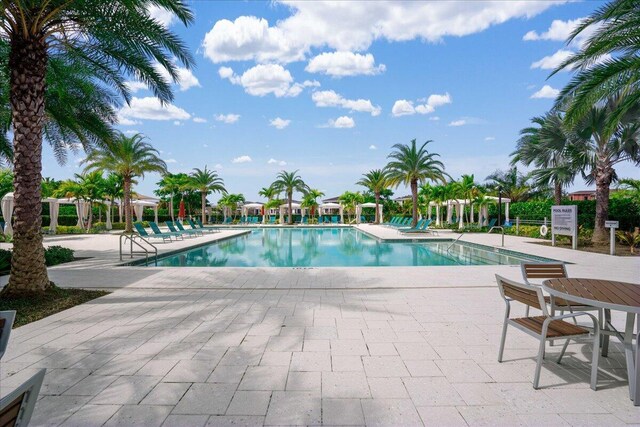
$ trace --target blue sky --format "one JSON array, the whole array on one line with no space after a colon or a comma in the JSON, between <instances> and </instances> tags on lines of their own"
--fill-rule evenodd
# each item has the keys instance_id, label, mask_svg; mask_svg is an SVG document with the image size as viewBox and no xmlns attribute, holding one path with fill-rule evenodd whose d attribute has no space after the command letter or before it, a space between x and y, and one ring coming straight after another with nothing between
<instances>
[{"instance_id":1,"label":"blue sky","mask_svg":"<svg viewBox=\"0 0 640 427\"><path fill-rule=\"evenodd\" d=\"M529 1L525 2L342 2L337 4L317 3L198 1L190 3L196 16L194 24L185 28L164 11L152 9L150 13L180 35L196 57L196 68L182 71L174 102L163 108L142 85L132 82L135 100L121 111L120 129L127 133L142 132L160 150L171 172L187 172L206 165L217 170L231 193L243 193L248 200L256 200L258 190L270 184L279 170L298 170L308 184L325 192L328 198L348 190L363 190L354 184L365 171L383 167L393 144L432 140L430 150L440 154L448 173L455 177L472 172L480 182L496 168L506 169L520 129L528 125L530 117L544 113L553 103L554 94L571 76L566 71L547 80L552 67L579 44L567 47L563 41L577 19L585 17L602 2ZM57 165L49 148L45 148L43 175L63 179L81 171L82 153L71 157L66 165ZM135 189L143 194L152 194L159 176L150 174ZM629 164L619 168L618 175L639 177L638 170ZM580 179L574 188L585 188Z\"/></svg>"}]
</instances>

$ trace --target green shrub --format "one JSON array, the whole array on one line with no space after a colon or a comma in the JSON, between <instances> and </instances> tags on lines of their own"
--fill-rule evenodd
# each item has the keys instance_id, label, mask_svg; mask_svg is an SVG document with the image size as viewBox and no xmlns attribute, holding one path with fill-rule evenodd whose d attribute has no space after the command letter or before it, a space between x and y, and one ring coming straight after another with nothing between
<instances>
[{"instance_id":1,"label":"green shrub","mask_svg":"<svg viewBox=\"0 0 640 427\"><path fill-rule=\"evenodd\" d=\"M46 248L45 249L45 262L47 266L51 266L72 261L74 260L74 250L60 246L51 246Z\"/></svg>"},{"instance_id":2,"label":"green shrub","mask_svg":"<svg viewBox=\"0 0 640 427\"><path fill-rule=\"evenodd\" d=\"M11 260L11 254L12 254L11 250L4 249L0 249L0 272L7 272L10 270Z\"/></svg>"}]
</instances>

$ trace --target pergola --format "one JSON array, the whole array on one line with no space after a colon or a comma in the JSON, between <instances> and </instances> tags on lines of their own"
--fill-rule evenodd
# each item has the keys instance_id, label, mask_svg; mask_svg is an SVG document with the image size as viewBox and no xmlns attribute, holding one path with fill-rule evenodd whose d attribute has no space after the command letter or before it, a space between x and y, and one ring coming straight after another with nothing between
<instances>
[{"instance_id":1,"label":"pergola","mask_svg":"<svg viewBox=\"0 0 640 427\"><path fill-rule=\"evenodd\" d=\"M248 216L248 211L251 209L262 209L263 205L262 203L248 203L241 206L241 216L245 216L244 217Z\"/></svg>"},{"instance_id":2,"label":"pergola","mask_svg":"<svg viewBox=\"0 0 640 427\"><path fill-rule=\"evenodd\" d=\"M377 204L370 202L368 203L363 203L356 205L356 223L359 224L362 211L362 208L375 208ZM383 210L383 205L380 203L378 206L378 219L379 217L381 221L382 220Z\"/></svg>"},{"instance_id":3,"label":"pergola","mask_svg":"<svg viewBox=\"0 0 640 427\"><path fill-rule=\"evenodd\" d=\"M460 228L464 228L464 216L463 214L465 206L470 205L470 214L469 219L472 224L474 221L474 206L469 199L451 199L441 203L432 200L428 206L428 218L431 219L432 211L432 207L436 206L436 226L440 225L440 206L447 206L447 211L446 222L451 224L453 217L453 213L456 212L456 218ZM484 204L479 207L478 226L484 226L488 224L488 208L487 204ZM502 198L502 202L505 203L505 221L509 221L509 208L511 200L508 198ZM485 196L485 199L488 199L493 202L497 202L499 197L491 196Z\"/></svg>"},{"instance_id":4,"label":"pergola","mask_svg":"<svg viewBox=\"0 0 640 427\"><path fill-rule=\"evenodd\" d=\"M332 202L326 202L328 203L323 203L319 205L318 209L320 210L318 211L319 215L325 215L325 210L329 210L338 209L339 211L340 219L340 223L344 223L344 219L343 214L344 207L341 204Z\"/></svg>"},{"instance_id":5,"label":"pergola","mask_svg":"<svg viewBox=\"0 0 640 427\"><path fill-rule=\"evenodd\" d=\"M280 224L284 224L284 221L285 211L288 215L288 203L286 203L279 206L279 220ZM292 211L296 209L300 209L302 217L305 217L306 209L307 208L302 208L300 203L296 202L292 202L291 207Z\"/></svg>"},{"instance_id":6,"label":"pergola","mask_svg":"<svg viewBox=\"0 0 640 427\"><path fill-rule=\"evenodd\" d=\"M138 221L143 221L143 215L144 207L149 207L153 208L154 212L154 222L158 223L158 209L159 201L154 201L150 199L143 200L135 200L131 201L131 205L133 208L136 217ZM110 214L107 219L110 220Z\"/></svg>"}]
</instances>

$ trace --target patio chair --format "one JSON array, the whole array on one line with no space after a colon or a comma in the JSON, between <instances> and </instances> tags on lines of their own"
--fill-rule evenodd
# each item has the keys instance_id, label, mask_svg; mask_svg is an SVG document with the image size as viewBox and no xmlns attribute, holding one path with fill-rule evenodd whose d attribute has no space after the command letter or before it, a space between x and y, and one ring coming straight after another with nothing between
<instances>
[{"instance_id":1,"label":"patio chair","mask_svg":"<svg viewBox=\"0 0 640 427\"><path fill-rule=\"evenodd\" d=\"M149 225L151 229L155 235L168 235L172 237L183 239L182 234L176 231L176 232L171 231L167 232L163 232L155 222L149 221Z\"/></svg>"},{"instance_id":2,"label":"patio chair","mask_svg":"<svg viewBox=\"0 0 640 427\"><path fill-rule=\"evenodd\" d=\"M168 234L160 233L162 234L153 233L155 234L149 234L143 226L142 223L137 222L133 224L135 228L139 235L140 236L146 238L154 238L163 239L163 242L168 240L170 243L172 240L172 236Z\"/></svg>"},{"instance_id":3,"label":"patio chair","mask_svg":"<svg viewBox=\"0 0 640 427\"><path fill-rule=\"evenodd\" d=\"M276 222L276 217L274 216L270 216L268 223L271 224L275 224Z\"/></svg>"},{"instance_id":4,"label":"patio chair","mask_svg":"<svg viewBox=\"0 0 640 427\"><path fill-rule=\"evenodd\" d=\"M516 282L505 278L499 275L495 275L501 295L505 302L506 307L498 357L498 362L502 362L505 344L507 329L510 325L538 339L539 345L533 384L534 389L538 389L541 369L545 353L546 342L553 340L566 340L556 362L560 363L570 340L590 336L590 330L565 321L564 319L587 316L592 320L594 329L592 349L591 388L596 391L599 354L599 341L600 331L598 327L598 321L593 315L583 312L576 312L558 316L549 315L542 291L540 287ZM541 310L543 315L539 316L516 318L510 318L511 305L513 301Z\"/></svg>"},{"instance_id":5,"label":"patio chair","mask_svg":"<svg viewBox=\"0 0 640 427\"><path fill-rule=\"evenodd\" d=\"M187 235L191 237L194 237L202 233L196 230L179 230L177 227L178 222L166 221L165 223L169 229L171 233L176 233L182 235Z\"/></svg>"},{"instance_id":6,"label":"patio chair","mask_svg":"<svg viewBox=\"0 0 640 427\"><path fill-rule=\"evenodd\" d=\"M185 229L181 221L176 221L174 224L177 228L179 232L188 233L196 235L204 235L204 233L202 229Z\"/></svg>"},{"instance_id":7,"label":"patio chair","mask_svg":"<svg viewBox=\"0 0 640 427\"><path fill-rule=\"evenodd\" d=\"M13 324L15 319L16 311L0 311L0 361L6 350L8 345L9 339Z\"/></svg>"},{"instance_id":8,"label":"patio chair","mask_svg":"<svg viewBox=\"0 0 640 427\"><path fill-rule=\"evenodd\" d=\"M331 223L333 224L337 224L339 223L338 216L331 216Z\"/></svg>"},{"instance_id":9,"label":"patio chair","mask_svg":"<svg viewBox=\"0 0 640 427\"><path fill-rule=\"evenodd\" d=\"M414 227L411 227L410 225L407 227L398 227L398 231L401 232L405 232L413 230L417 230L421 229L426 221L427 220L421 219L420 220L419 219Z\"/></svg>"},{"instance_id":10,"label":"patio chair","mask_svg":"<svg viewBox=\"0 0 640 427\"><path fill-rule=\"evenodd\" d=\"M438 231L434 229L430 229L429 226L432 222L432 219L425 219L421 227L416 227L415 229L403 230L399 230L403 233L428 233L438 235Z\"/></svg>"},{"instance_id":11,"label":"patio chair","mask_svg":"<svg viewBox=\"0 0 640 427\"><path fill-rule=\"evenodd\" d=\"M487 226L489 228L489 232L491 232L491 231L495 225L498 219L494 218L490 220Z\"/></svg>"},{"instance_id":12,"label":"patio chair","mask_svg":"<svg viewBox=\"0 0 640 427\"><path fill-rule=\"evenodd\" d=\"M25 427L29 425L43 380L47 369L41 369L24 383L0 400L0 426Z\"/></svg>"},{"instance_id":13,"label":"patio chair","mask_svg":"<svg viewBox=\"0 0 640 427\"><path fill-rule=\"evenodd\" d=\"M206 227L203 225L196 225L196 223L191 219L186 219L193 230L198 230L204 233L204 232L211 233L218 233L220 230L217 228L210 227ZM198 220L198 224L202 224L200 220Z\"/></svg>"}]
</instances>

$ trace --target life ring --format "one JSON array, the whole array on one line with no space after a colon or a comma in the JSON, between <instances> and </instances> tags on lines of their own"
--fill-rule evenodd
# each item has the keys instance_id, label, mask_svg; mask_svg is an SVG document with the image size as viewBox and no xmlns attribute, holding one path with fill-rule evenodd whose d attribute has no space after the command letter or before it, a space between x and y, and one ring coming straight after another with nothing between
<instances>
[{"instance_id":1,"label":"life ring","mask_svg":"<svg viewBox=\"0 0 640 427\"><path fill-rule=\"evenodd\" d=\"M548 229L546 225L542 225L539 231L541 236L546 236L548 232Z\"/></svg>"}]
</instances>

